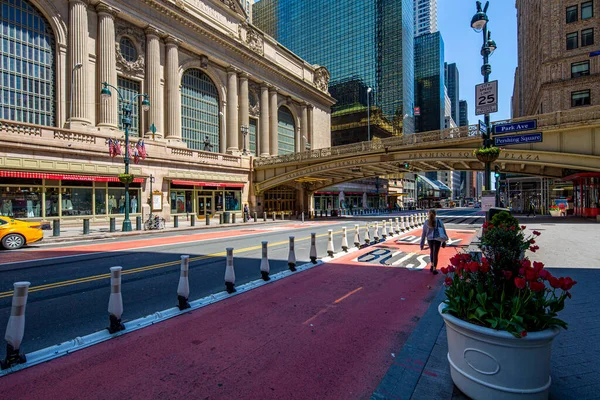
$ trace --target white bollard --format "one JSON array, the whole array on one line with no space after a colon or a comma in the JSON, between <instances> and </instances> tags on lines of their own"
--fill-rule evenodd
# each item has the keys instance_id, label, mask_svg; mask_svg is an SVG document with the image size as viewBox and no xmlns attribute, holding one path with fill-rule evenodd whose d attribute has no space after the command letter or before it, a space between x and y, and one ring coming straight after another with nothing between
<instances>
[{"instance_id":1,"label":"white bollard","mask_svg":"<svg viewBox=\"0 0 600 400\"><path fill-rule=\"evenodd\" d=\"M410 228L413 229L416 227L415 215L413 213L410 217Z\"/></svg>"},{"instance_id":2,"label":"white bollard","mask_svg":"<svg viewBox=\"0 0 600 400\"><path fill-rule=\"evenodd\" d=\"M181 262L180 277L177 290L179 306L180 311L191 307L188 301L190 292L188 274L189 276L189 255L181 255Z\"/></svg>"},{"instance_id":3,"label":"white bollard","mask_svg":"<svg viewBox=\"0 0 600 400\"><path fill-rule=\"evenodd\" d=\"M294 244L294 236L290 236L289 239L289 247L288 262L288 266L291 271L294 272L296 271L296 260Z\"/></svg>"},{"instance_id":4,"label":"white bollard","mask_svg":"<svg viewBox=\"0 0 600 400\"><path fill-rule=\"evenodd\" d=\"M310 259L313 264L315 264L317 263L317 259L316 240L316 233L311 233L311 242L310 255Z\"/></svg>"},{"instance_id":5,"label":"white bollard","mask_svg":"<svg viewBox=\"0 0 600 400\"><path fill-rule=\"evenodd\" d=\"M12 300L11 314L8 321L5 336L7 343L7 354L5 360L0 360L1 369L4 370L14 365L26 362L26 357L24 353L19 353L24 334L25 324L25 311L28 295L28 289L31 283L23 281L14 283L14 290Z\"/></svg>"},{"instance_id":6,"label":"white bollard","mask_svg":"<svg viewBox=\"0 0 600 400\"><path fill-rule=\"evenodd\" d=\"M227 292L231 294L232 293L236 292L235 285L235 275L233 261L233 248L226 248L227 255L226 256L225 283Z\"/></svg>"},{"instance_id":7,"label":"white bollard","mask_svg":"<svg viewBox=\"0 0 600 400\"><path fill-rule=\"evenodd\" d=\"M374 231L373 236L375 242L379 242L379 227L378 223L375 223L375 227Z\"/></svg>"},{"instance_id":8,"label":"white bollard","mask_svg":"<svg viewBox=\"0 0 600 400\"><path fill-rule=\"evenodd\" d=\"M382 222L382 229L381 233L383 241L384 240L386 240L387 236L387 222L388 221L384 220Z\"/></svg>"},{"instance_id":9,"label":"white bollard","mask_svg":"<svg viewBox=\"0 0 600 400\"><path fill-rule=\"evenodd\" d=\"M328 230L328 243L327 252L329 256L329 257L333 257L334 253L333 236L333 232L332 230Z\"/></svg>"},{"instance_id":10,"label":"white bollard","mask_svg":"<svg viewBox=\"0 0 600 400\"><path fill-rule=\"evenodd\" d=\"M269 281L270 279L269 275L270 271L270 267L268 259L267 251L268 247L268 242L266 241L262 241L262 255L261 262L260 266L261 276L264 281Z\"/></svg>"},{"instance_id":11,"label":"white bollard","mask_svg":"<svg viewBox=\"0 0 600 400\"><path fill-rule=\"evenodd\" d=\"M355 225L355 226L354 245L358 248L360 248L360 240L359 229L359 225Z\"/></svg>"},{"instance_id":12,"label":"white bollard","mask_svg":"<svg viewBox=\"0 0 600 400\"><path fill-rule=\"evenodd\" d=\"M367 223L365 226L365 234L364 238L365 244L369 245L371 241L370 242L369 226Z\"/></svg>"},{"instance_id":13,"label":"white bollard","mask_svg":"<svg viewBox=\"0 0 600 400\"><path fill-rule=\"evenodd\" d=\"M406 225L406 216L401 216L400 219L400 228L402 232L406 231L407 230Z\"/></svg>"},{"instance_id":14,"label":"white bollard","mask_svg":"<svg viewBox=\"0 0 600 400\"><path fill-rule=\"evenodd\" d=\"M302 212L302 223L306 222L304 220L304 212Z\"/></svg>"},{"instance_id":15,"label":"white bollard","mask_svg":"<svg viewBox=\"0 0 600 400\"><path fill-rule=\"evenodd\" d=\"M121 291L121 276L122 266L110 267L111 275L111 291L108 308L110 324L108 330L111 334L125 329L124 325L121 322L121 318L123 311L123 307Z\"/></svg>"},{"instance_id":16,"label":"white bollard","mask_svg":"<svg viewBox=\"0 0 600 400\"><path fill-rule=\"evenodd\" d=\"M393 220L391 217L389 220L389 227L388 234L391 238L394 234Z\"/></svg>"},{"instance_id":17,"label":"white bollard","mask_svg":"<svg viewBox=\"0 0 600 400\"><path fill-rule=\"evenodd\" d=\"M343 251L346 252L348 251L347 232L346 227L342 227L342 242L341 246Z\"/></svg>"},{"instance_id":18,"label":"white bollard","mask_svg":"<svg viewBox=\"0 0 600 400\"><path fill-rule=\"evenodd\" d=\"M400 219L401 218L397 217L395 219L395 232L398 236L399 235L401 231L400 223Z\"/></svg>"}]
</instances>

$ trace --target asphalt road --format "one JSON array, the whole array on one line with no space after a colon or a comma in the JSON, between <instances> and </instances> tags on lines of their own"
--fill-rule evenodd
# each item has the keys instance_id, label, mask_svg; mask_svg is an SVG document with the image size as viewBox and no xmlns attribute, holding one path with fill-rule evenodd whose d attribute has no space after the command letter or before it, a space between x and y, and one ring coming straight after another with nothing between
<instances>
[{"instance_id":1,"label":"asphalt road","mask_svg":"<svg viewBox=\"0 0 600 400\"><path fill-rule=\"evenodd\" d=\"M204 232L171 233L142 238L94 241L93 244L63 243L50 246L36 246L20 251L0 252L0 329L4 329L10 314L12 284L23 280L31 282L26 314L26 331L22 346L26 353L34 351L101 330L108 327L109 267L123 266L122 289L124 308L123 321L133 320L176 306L181 255L190 255L190 301L224 290L225 247L234 247L236 286L260 278L261 241L269 241L269 261L272 274L287 269L288 237L295 236L296 256L299 264L309 262L310 232L317 232L317 251L319 258L327 254L327 229L334 230L334 244L336 251L340 251L343 225L348 229L348 244L352 246L354 235L354 225L359 223L362 240L365 224L390 218L386 215L379 217L346 218L332 221L311 221L304 224L295 222ZM469 209L440 210L440 216L449 227L469 225L476 226L482 223L482 217L472 217L479 210Z\"/></svg>"}]
</instances>

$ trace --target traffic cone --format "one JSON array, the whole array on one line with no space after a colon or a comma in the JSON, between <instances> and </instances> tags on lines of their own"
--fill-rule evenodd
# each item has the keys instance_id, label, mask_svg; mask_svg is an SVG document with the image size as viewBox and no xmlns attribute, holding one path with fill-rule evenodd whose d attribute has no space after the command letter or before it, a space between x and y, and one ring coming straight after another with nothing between
<instances>
[{"instance_id":1,"label":"traffic cone","mask_svg":"<svg viewBox=\"0 0 600 400\"><path fill-rule=\"evenodd\" d=\"M227 255L226 256L226 260L225 281L226 289L229 294L236 292L235 285L235 275L233 261L233 248L226 248Z\"/></svg>"},{"instance_id":2,"label":"traffic cone","mask_svg":"<svg viewBox=\"0 0 600 400\"><path fill-rule=\"evenodd\" d=\"M378 223L375 223L375 227L374 231L373 236L375 242L379 242L379 228Z\"/></svg>"},{"instance_id":3,"label":"traffic cone","mask_svg":"<svg viewBox=\"0 0 600 400\"><path fill-rule=\"evenodd\" d=\"M310 255L310 259L313 264L315 264L317 263L317 259L316 240L316 235L315 233L311 233L311 242Z\"/></svg>"},{"instance_id":4,"label":"traffic cone","mask_svg":"<svg viewBox=\"0 0 600 400\"><path fill-rule=\"evenodd\" d=\"M329 257L333 257L334 253L333 236L333 232L332 230L328 230L328 243L327 252L329 256Z\"/></svg>"},{"instance_id":5,"label":"traffic cone","mask_svg":"<svg viewBox=\"0 0 600 400\"><path fill-rule=\"evenodd\" d=\"M21 364L26 362L26 357L24 353L19 353L24 334L25 322L25 312L30 282L22 281L24 282L17 282L13 284L14 288L12 300L11 314L9 318L5 334L5 339L7 342L7 354L5 360L0 360L0 366L2 370L6 369L17 364Z\"/></svg>"},{"instance_id":6,"label":"traffic cone","mask_svg":"<svg viewBox=\"0 0 600 400\"><path fill-rule=\"evenodd\" d=\"M359 225L355 225L355 229L354 242L355 247L360 248L360 240L359 229Z\"/></svg>"},{"instance_id":7,"label":"traffic cone","mask_svg":"<svg viewBox=\"0 0 600 400\"><path fill-rule=\"evenodd\" d=\"M111 293L109 299L108 309L109 315L110 325L107 329L111 334L125 329L124 325L121 322L121 318L123 311L123 307L121 291L121 275L122 267L118 266L110 267L111 275Z\"/></svg>"},{"instance_id":8,"label":"traffic cone","mask_svg":"<svg viewBox=\"0 0 600 400\"><path fill-rule=\"evenodd\" d=\"M370 243L369 225L367 223L365 226L365 233L364 240L366 245L369 245Z\"/></svg>"},{"instance_id":9,"label":"traffic cone","mask_svg":"<svg viewBox=\"0 0 600 400\"><path fill-rule=\"evenodd\" d=\"M260 267L261 275L263 280L265 281L269 281L270 279L269 275L270 269L267 253L267 249L268 243L267 241L262 241L262 257Z\"/></svg>"},{"instance_id":10,"label":"traffic cone","mask_svg":"<svg viewBox=\"0 0 600 400\"><path fill-rule=\"evenodd\" d=\"M177 290L179 306L180 311L191 307L188 301L190 292L188 274L189 276L189 255L181 255L181 262L180 277Z\"/></svg>"},{"instance_id":11,"label":"traffic cone","mask_svg":"<svg viewBox=\"0 0 600 400\"><path fill-rule=\"evenodd\" d=\"M289 239L289 246L288 263L289 269L293 272L297 271L296 270L295 265L296 267L296 261L294 245L294 236L290 236Z\"/></svg>"},{"instance_id":12,"label":"traffic cone","mask_svg":"<svg viewBox=\"0 0 600 400\"><path fill-rule=\"evenodd\" d=\"M349 251L348 250L347 233L346 228L347 227L342 227L342 242L341 246L343 251L345 252Z\"/></svg>"}]
</instances>

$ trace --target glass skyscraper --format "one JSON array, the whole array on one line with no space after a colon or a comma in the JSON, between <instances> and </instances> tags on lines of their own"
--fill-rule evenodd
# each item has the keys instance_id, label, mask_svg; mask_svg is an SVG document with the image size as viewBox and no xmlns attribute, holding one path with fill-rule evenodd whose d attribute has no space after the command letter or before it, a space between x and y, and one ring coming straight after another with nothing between
<instances>
[{"instance_id":1,"label":"glass skyscraper","mask_svg":"<svg viewBox=\"0 0 600 400\"><path fill-rule=\"evenodd\" d=\"M387 135L414 132L413 122L414 92L414 42L413 0L372 0L350 1L312 0L261 0L253 5L253 24L308 62L327 67L331 75L329 85L330 93L337 101L333 108L332 120L341 115L346 116L356 125L366 118L367 90L372 89L369 99L371 110L371 132L377 129ZM366 141L366 127L360 126L365 138L359 138ZM364 118L356 116L364 114Z\"/></svg>"},{"instance_id":2,"label":"glass skyscraper","mask_svg":"<svg viewBox=\"0 0 600 400\"><path fill-rule=\"evenodd\" d=\"M446 86L448 90L448 95L451 101L451 110L450 114L457 126L459 126L460 121L459 108L459 72L457 67L455 63L450 63L452 64L445 63L445 80Z\"/></svg>"},{"instance_id":3,"label":"glass skyscraper","mask_svg":"<svg viewBox=\"0 0 600 400\"><path fill-rule=\"evenodd\" d=\"M445 95L444 62L444 45L443 40L439 31L434 33L421 35L415 38L414 46L415 75L415 106L420 108L420 116L415 117L415 132L423 132L444 129L445 121Z\"/></svg>"}]
</instances>

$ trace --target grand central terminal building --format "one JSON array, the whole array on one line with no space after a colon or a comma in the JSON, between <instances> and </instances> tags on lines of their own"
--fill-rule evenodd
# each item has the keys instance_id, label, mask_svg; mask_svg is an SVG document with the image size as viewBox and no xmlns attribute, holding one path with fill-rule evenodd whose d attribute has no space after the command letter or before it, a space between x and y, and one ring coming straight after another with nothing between
<instances>
[{"instance_id":1,"label":"grand central terminal building","mask_svg":"<svg viewBox=\"0 0 600 400\"><path fill-rule=\"evenodd\" d=\"M335 101L328 92L329 73L325 67L308 64L246 21L248 17L237 0L2 0L0 139L0 214L21 218L42 219L57 218L74 222L84 217L99 221L124 214L124 186L118 179L124 171L125 136L122 114L132 110L128 127L131 160L130 209L134 216L154 212L166 216L240 211L245 203L258 212L271 209L306 210L307 195L300 187L278 187L258 196L253 193L253 159L331 146L330 110Z\"/></svg>"}]
</instances>

